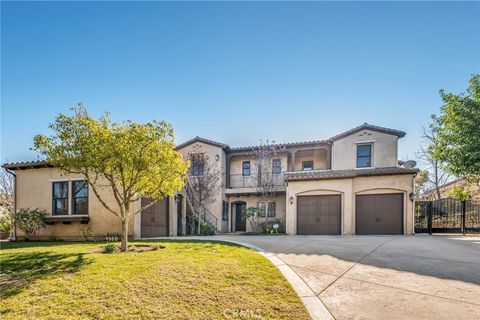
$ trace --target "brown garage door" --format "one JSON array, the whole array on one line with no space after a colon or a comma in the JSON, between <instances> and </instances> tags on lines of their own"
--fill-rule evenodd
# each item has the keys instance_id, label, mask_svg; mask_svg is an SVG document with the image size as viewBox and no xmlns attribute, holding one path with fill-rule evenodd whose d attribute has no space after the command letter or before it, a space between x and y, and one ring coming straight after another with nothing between
<instances>
[{"instance_id":1,"label":"brown garage door","mask_svg":"<svg viewBox=\"0 0 480 320\"><path fill-rule=\"evenodd\" d=\"M318 196L299 196L297 202L297 234L310 235L337 235L341 233L341 195L320 195Z\"/></svg>"},{"instance_id":2,"label":"brown garage door","mask_svg":"<svg viewBox=\"0 0 480 320\"><path fill-rule=\"evenodd\" d=\"M403 194L399 193L395 193L391 194L383 194L361 195L356 195L356 234L362 235L383 234L403 234Z\"/></svg>"},{"instance_id":3,"label":"brown garage door","mask_svg":"<svg viewBox=\"0 0 480 320\"><path fill-rule=\"evenodd\" d=\"M155 204L145 210L141 214L141 237L143 238L164 236L168 236L168 198L159 201ZM142 207L146 205L152 201L151 199L142 198L141 203Z\"/></svg>"}]
</instances>

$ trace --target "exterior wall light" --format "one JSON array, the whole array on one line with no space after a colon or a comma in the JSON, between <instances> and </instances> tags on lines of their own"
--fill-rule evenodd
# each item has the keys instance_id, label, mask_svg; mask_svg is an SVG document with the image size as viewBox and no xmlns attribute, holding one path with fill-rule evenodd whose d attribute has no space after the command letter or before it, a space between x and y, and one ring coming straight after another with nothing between
<instances>
[{"instance_id":1,"label":"exterior wall light","mask_svg":"<svg viewBox=\"0 0 480 320\"><path fill-rule=\"evenodd\" d=\"M294 200L293 196L290 196L289 199L290 204L293 204Z\"/></svg>"},{"instance_id":2,"label":"exterior wall light","mask_svg":"<svg viewBox=\"0 0 480 320\"><path fill-rule=\"evenodd\" d=\"M219 156L217 153L215 156L215 160L218 161L219 160Z\"/></svg>"},{"instance_id":3,"label":"exterior wall light","mask_svg":"<svg viewBox=\"0 0 480 320\"><path fill-rule=\"evenodd\" d=\"M415 195L412 191L409 195L409 199L412 201L416 200L415 199Z\"/></svg>"}]
</instances>

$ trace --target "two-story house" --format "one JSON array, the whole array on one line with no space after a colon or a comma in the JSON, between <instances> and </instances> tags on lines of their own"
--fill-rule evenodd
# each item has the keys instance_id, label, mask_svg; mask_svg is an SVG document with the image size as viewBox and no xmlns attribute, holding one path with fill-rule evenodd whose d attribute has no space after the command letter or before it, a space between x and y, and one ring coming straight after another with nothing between
<instances>
[{"instance_id":1,"label":"two-story house","mask_svg":"<svg viewBox=\"0 0 480 320\"><path fill-rule=\"evenodd\" d=\"M221 177L216 195L205 207L202 221L209 222L219 233L250 231L250 225L241 215L248 207L262 207L263 216L259 219L279 220L288 234L321 235L360 234L412 234L414 230L413 211L414 177L418 170L398 165L398 140L406 135L402 131L365 124L325 140L278 144L276 153L268 159L267 169L260 170L254 153L255 147L230 147L225 144L197 137L177 146L177 150L192 162L189 175L202 175L202 159L206 159ZM71 239L82 238L88 228L89 237L103 238L107 233L120 232L120 224L113 215L105 210L79 177L63 176L58 168L53 168L43 161L6 164L2 167L16 172L16 208L35 207L47 210L51 215L47 218L48 226L41 232L41 236ZM144 212L132 217L130 235L135 238L182 235L193 231L191 226L195 216L187 192L183 192L159 202ZM260 181L267 174L271 185L268 200L264 195ZM76 212L78 200L89 205L83 206L82 212ZM55 203L61 203L61 211ZM137 205L144 201L149 199L141 199Z\"/></svg>"}]
</instances>

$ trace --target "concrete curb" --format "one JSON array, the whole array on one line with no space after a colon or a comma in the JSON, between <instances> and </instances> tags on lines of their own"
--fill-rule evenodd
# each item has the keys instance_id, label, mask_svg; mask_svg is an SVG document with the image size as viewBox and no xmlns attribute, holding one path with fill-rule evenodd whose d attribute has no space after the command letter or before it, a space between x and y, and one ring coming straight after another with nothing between
<instances>
[{"instance_id":1,"label":"concrete curb","mask_svg":"<svg viewBox=\"0 0 480 320\"><path fill-rule=\"evenodd\" d=\"M193 240L223 242L235 244L254 250L272 262L280 271L294 289L304 304L312 319L315 320L336 320L323 303L312 290L294 270L274 254L266 251L259 247L246 243L238 241L222 239L216 239L208 237L169 237L167 238L154 238L158 239ZM140 239L143 240L153 240L153 238L148 239Z\"/></svg>"}]
</instances>

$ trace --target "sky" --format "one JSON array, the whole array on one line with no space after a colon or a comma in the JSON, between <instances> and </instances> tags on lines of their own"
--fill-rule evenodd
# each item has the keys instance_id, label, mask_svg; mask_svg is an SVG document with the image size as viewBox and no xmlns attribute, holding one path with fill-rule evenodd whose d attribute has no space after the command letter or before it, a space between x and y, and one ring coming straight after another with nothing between
<instances>
[{"instance_id":1,"label":"sky","mask_svg":"<svg viewBox=\"0 0 480 320\"><path fill-rule=\"evenodd\" d=\"M92 116L98 117L108 110L115 121L130 119L134 121L166 120L173 125L177 143L199 136L236 146L248 146L267 139L284 142L324 139L366 122L406 131L408 135L399 142L399 159L413 159L420 144L423 126L428 125L431 113L438 113L441 103L438 90L460 93L466 89L471 74L480 72L480 2L178 2L1 2L1 162L37 160L38 154L31 149L35 134L50 134L48 127L58 113L68 113L71 107L82 101Z\"/></svg>"}]
</instances>

